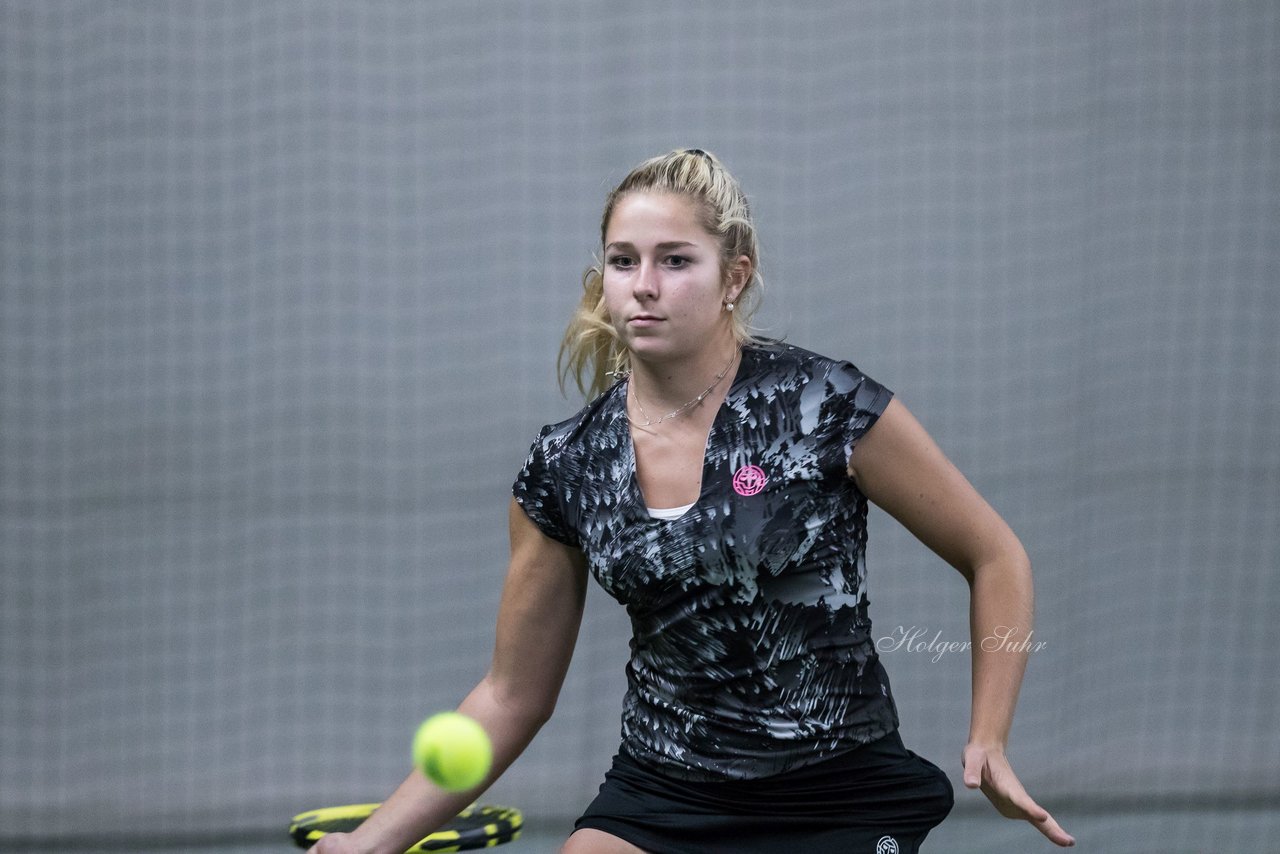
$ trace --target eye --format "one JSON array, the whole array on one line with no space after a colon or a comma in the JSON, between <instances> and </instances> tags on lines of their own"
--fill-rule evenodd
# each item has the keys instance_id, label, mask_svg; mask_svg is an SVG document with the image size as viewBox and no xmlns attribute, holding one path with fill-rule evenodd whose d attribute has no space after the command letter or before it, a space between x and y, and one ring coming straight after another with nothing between
<instances>
[{"instance_id":1,"label":"eye","mask_svg":"<svg viewBox=\"0 0 1280 854\"><path fill-rule=\"evenodd\" d=\"M668 263L678 268L686 266L690 263L690 259L684 256L673 256L668 256Z\"/></svg>"},{"instance_id":2,"label":"eye","mask_svg":"<svg viewBox=\"0 0 1280 854\"><path fill-rule=\"evenodd\" d=\"M607 264L619 269L629 269L631 266L631 259L627 256L614 256L606 260Z\"/></svg>"}]
</instances>

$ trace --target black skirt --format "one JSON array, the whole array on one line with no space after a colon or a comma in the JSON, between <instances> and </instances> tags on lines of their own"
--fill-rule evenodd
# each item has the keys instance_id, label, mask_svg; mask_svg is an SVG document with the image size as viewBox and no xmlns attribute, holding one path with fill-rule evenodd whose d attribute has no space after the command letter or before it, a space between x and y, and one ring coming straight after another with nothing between
<instances>
[{"instance_id":1,"label":"black skirt","mask_svg":"<svg viewBox=\"0 0 1280 854\"><path fill-rule=\"evenodd\" d=\"M816 765L757 780L702 783L672 779L619 751L597 796L574 826L605 831L653 854L749 854L753 852L838 852L848 854L914 854L927 833L944 819L954 804L954 791L945 773L904 746L897 731Z\"/></svg>"}]
</instances>

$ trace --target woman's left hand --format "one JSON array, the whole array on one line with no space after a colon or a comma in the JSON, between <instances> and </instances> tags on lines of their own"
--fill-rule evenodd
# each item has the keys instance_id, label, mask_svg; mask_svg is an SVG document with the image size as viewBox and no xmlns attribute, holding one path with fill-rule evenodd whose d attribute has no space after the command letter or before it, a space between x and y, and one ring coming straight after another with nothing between
<instances>
[{"instance_id":1,"label":"woman's left hand","mask_svg":"<svg viewBox=\"0 0 1280 854\"><path fill-rule=\"evenodd\" d=\"M980 788L1000 814L1008 818L1027 820L1050 840L1059 846L1068 847L1075 845L1075 839L1061 828L1053 817L1030 797L1011 768L1002 748L972 743L965 746L962 756L964 785L969 788Z\"/></svg>"}]
</instances>

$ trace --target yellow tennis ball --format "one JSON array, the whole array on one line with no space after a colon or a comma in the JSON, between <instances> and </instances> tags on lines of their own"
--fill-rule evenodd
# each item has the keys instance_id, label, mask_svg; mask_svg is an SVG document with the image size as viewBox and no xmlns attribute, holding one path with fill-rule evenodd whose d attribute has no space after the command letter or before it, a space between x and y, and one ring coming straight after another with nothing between
<instances>
[{"instance_id":1,"label":"yellow tennis ball","mask_svg":"<svg viewBox=\"0 0 1280 854\"><path fill-rule=\"evenodd\" d=\"M478 722L468 716L455 712L441 712L428 718L420 725L414 737L412 751L414 764L431 780L443 789L456 792L468 790L482 782L489 772L492 760L492 747L488 735Z\"/></svg>"}]
</instances>

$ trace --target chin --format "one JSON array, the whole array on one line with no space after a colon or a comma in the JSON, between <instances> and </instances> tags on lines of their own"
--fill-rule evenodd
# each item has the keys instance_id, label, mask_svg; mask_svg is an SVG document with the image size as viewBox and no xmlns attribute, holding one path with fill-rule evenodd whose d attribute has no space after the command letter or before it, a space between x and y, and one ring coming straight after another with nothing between
<instances>
[{"instance_id":1,"label":"chin","mask_svg":"<svg viewBox=\"0 0 1280 854\"><path fill-rule=\"evenodd\" d=\"M680 349L669 340L659 336L651 335L632 335L626 341L629 350L634 353L655 356L668 354L672 351Z\"/></svg>"},{"instance_id":2,"label":"chin","mask_svg":"<svg viewBox=\"0 0 1280 854\"><path fill-rule=\"evenodd\" d=\"M696 353L696 348L680 348L671 346L665 342L661 343L649 341L644 343L640 346L633 346L630 351L633 358L654 364L679 361L687 358Z\"/></svg>"}]
</instances>

